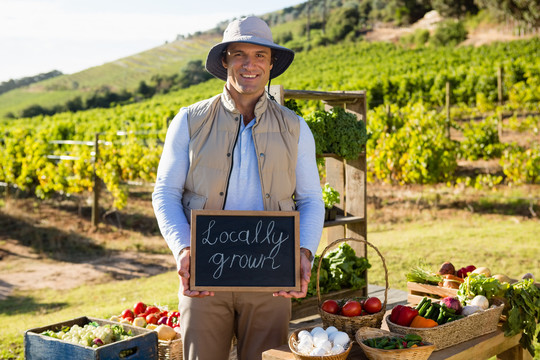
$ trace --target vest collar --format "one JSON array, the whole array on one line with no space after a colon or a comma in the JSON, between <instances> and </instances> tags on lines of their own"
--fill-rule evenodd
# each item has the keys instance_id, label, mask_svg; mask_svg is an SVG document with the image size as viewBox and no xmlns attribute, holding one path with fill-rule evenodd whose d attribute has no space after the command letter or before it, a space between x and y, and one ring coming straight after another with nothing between
<instances>
[{"instance_id":1,"label":"vest collar","mask_svg":"<svg viewBox=\"0 0 540 360\"><path fill-rule=\"evenodd\" d=\"M235 104L231 96L229 91L225 84L221 98L221 102L225 109L232 113L236 114L240 113ZM259 118L260 120L261 115L266 111L268 104L268 99L267 95L265 91L258 101L255 106L254 112L257 123Z\"/></svg>"}]
</instances>

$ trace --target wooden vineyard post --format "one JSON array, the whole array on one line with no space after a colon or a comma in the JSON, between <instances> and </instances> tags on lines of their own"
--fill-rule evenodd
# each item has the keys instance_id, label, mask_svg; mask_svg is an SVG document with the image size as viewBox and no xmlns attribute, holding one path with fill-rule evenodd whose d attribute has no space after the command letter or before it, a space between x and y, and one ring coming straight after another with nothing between
<instances>
[{"instance_id":1,"label":"wooden vineyard post","mask_svg":"<svg viewBox=\"0 0 540 360\"><path fill-rule=\"evenodd\" d=\"M92 225L97 228L99 221L99 206L100 184L100 180L96 172L96 164L98 160L99 154L99 133L95 133L94 146L93 169L93 197L91 219Z\"/></svg>"},{"instance_id":2,"label":"wooden vineyard post","mask_svg":"<svg viewBox=\"0 0 540 360\"><path fill-rule=\"evenodd\" d=\"M451 103L450 105L451 99L451 90L450 83L448 80L446 83L446 120L447 138L451 139L450 138L450 109Z\"/></svg>"},{"instance_id":3,"label":"wooden vineyard post","mask_svg":"<svg viewBox=\"0 0 540 360\"><path fill-rule=\"evenodd\" d=\"M503 69L500 65L497 69L497 80L498 98L498 102L500 106L503 105Z\"/></svg>"}]
</instances>

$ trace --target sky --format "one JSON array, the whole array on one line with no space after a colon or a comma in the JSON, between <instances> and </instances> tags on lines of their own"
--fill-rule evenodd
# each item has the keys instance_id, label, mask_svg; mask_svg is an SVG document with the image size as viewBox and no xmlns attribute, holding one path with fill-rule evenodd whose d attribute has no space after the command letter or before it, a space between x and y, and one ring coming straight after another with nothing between
<instances>
[{"instance_id":1,"label":"sky","mask_svg":"<svg viewBox=\"0 0 540 360\"><path fill-rule=\"evenodd\" d=\"M307 0L271 0L267 1L215 0L0 0L0 82L57 70L69 74L135 54L175 40L178 35L186 35L211 29L220 22L247 15L260 15L305 2Z\"/></svg>"}]
</instances>

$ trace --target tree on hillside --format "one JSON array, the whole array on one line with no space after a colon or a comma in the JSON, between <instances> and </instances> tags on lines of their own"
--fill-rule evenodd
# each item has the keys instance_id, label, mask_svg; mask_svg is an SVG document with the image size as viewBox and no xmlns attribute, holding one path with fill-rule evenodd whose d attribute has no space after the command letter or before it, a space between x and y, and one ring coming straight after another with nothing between
<instances>
[{"instance_id":1,"label":"tree on hillside","mask_svg":"<svg viewBox=\"0 0 540 360\"><path fill-rule=\"evenodd\" d=\"M443 17L460 18L458 19L464 18L468 14L474 14L478 13L478 7L475 2L475 0L432 0L431 2L433 9L438 11Z\"/></svg>"},{"instance_id":2,"label":"tree on hillside","mask_svg":"<svg viewBox=\"0 0 540 360\"><path fill-rule=\"evenodd\" d=\"M357 7L347 7L345 8L341 8L336 10L331 13L327 26L327 33L328 38L332 41L339 41L345 38L345 36L353 31L357 28L360 16Z\"/></svg>"},{"instance_id":3,"label":"tree on hillside","mask_svg":"<svg viewBox=\"0 0 540 360\"><path fill-rule=\"evenodd\" d=\"M454 46L460 43L466 39L468 33L464 25L461 21L456 21L450 19L443 22L439 23L434 33L430 38L430 43L436 46Z\"/></svg>"},{"instance_id":4,"label":"tree on hillside","mask_svg":"<svg viewBox=\"0 0 540 360\"><path fill-rule=\"evenodd\" d=\"M79 111L84 109L82 98L79 96L76 97L70 100L66 101L66 107L68 111L74 112Z\"/></svg>"},{"instance_id":5,"label":"tree on hillside","mask_svg":"<svg viewBox=\"0 0 540 360\"><path fill-rule=\"evenodd\" d=\"M475 0L479 7L488 9L498 14L505 16L509 16L516 20L530 25L536 28L540 27L540 2L537 0Z\"/></svg>"},{"instance_id":6,"label":"tree on hillside","mask_svg":"<svg viewBox=\"0 0 540 360\"><path fill-rule=\"evenodd\" d=\"M179 81L180 88L186 88L190 86L195 85L199 83L204 82L212 78L212 75L205 70L202 60L192 60L182 69Z\"/></svg>"},{"instance_id":7,"label":"tree on hillside","mask_svg":"<svg viewBox=\"0 0 540 360\"><path fill-rule=\"evenodd\" d=\"M411 24L422 18L424 14L432 9L430 0L391 0L387 1L379 0L375 0L372 2L373 10L373 18L388 22L393 22L399 25L404 25Z\"/></svg>"},{"instance_id":8,"label":"tree on hillside","mask_svg":"<svg viewBox=\"0 0 540 360\"><path fill-rule=\"evenodd\" d=\"M139 94L144 98L148 98L153 96L155 92L155 88L151 86L150 86L143 80L141 81L140 81L136 91L137 94Z\"/></svg>"}]
</instances>

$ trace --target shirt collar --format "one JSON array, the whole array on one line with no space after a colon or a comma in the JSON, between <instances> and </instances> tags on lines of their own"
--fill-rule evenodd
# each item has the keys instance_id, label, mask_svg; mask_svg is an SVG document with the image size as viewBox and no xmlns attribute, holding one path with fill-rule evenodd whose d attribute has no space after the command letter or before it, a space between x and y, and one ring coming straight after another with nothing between
<instances>
[{"instance_id":1,"label":"shirt collar","mask_svg":"<svg viewBox=\"0 0 540 360\"><path fill-rule=\"evenodd\" d=\"M223 91L221 98L221 101L224 107L229 111L235 114L240 114L231 96L229 91L225 85ZM267 95L265 91L256 104L254 109L255 117L256 122L266 110L268 105L268 99Z\"/></svg>"}]
</instances>

